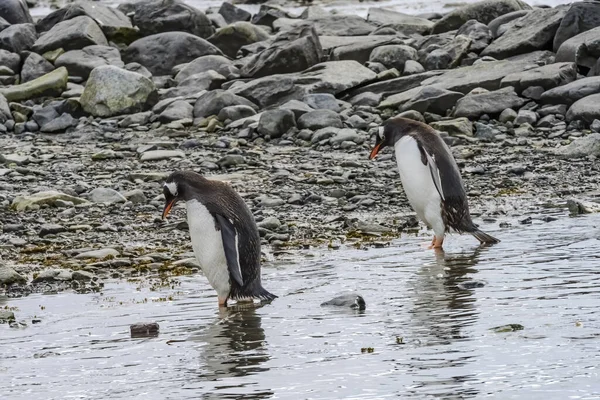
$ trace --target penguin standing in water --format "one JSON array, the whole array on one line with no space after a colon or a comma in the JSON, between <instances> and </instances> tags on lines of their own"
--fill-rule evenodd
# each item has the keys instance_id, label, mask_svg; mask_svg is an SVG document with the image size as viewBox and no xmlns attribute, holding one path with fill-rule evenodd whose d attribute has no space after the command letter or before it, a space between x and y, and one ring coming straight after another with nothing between
<instances>
[{"instance_id":1,"label":"penguin standing in water","mask_svg":"<svg viewBox=\"0 0 600 400\"><path fill-rule=\"evenodd\" d=\"M420 219L433 229L434 233L430 248L441 249L446 231L454 230L459 233L470 233L483 244L499 243L499 240L479 230L471 218L465 188L458 167L448 147L435 130L426 124L406 118L396 117L387 120L379 129L375 145L368 158L373 159L384 146L393 146L403 187L410 204Z\"/></svg>"},{"instance_id":2,"label":"penguin standing in water","mask_svg":"<svg viewBox=\"0 0 600 400\"><path fill-rule=\"evenodd\" d=\"M163 190L166 203L161 218L166 218L175 203L181 200L185 202L190 235L195 256L210 285L217 291L219 306L226 306L229 299L240 301L251 301L255 299L270 301L277 297L263 288L261 283L260 248L260 239L257 227L251 212L241 197L226 183L207 179L200 174L190 171L178 171L171 174L166 180Z\"/></svg>"}]
</instances>

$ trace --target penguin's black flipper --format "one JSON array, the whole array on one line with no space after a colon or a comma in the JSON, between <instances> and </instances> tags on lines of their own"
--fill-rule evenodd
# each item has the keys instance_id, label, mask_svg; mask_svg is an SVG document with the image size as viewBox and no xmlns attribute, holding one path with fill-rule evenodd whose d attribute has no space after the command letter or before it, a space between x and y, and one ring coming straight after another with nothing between
<instances>
[{"instance_id":1,"label":"penguin's black flipper","mask_svg":"<svg viewBox=\"0 0 600 400\"><path fill-rule=\"evenodd\" d=\"M220 228L225 255L230 276L232 280L235 280L240 287L244 286L239 260L239 253L237 235L235 228L231 222L225 217L215 212L214 216L218 226Z\"/></svg>"}]
</instances>

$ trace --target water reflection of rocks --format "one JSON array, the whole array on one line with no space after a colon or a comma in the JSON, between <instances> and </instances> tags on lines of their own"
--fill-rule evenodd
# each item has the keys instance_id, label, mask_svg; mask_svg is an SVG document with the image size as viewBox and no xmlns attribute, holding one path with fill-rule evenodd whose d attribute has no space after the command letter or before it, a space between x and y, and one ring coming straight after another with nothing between
<instances>
[{"instance_id":1,"label":"water reflection of rocks","mask_svg":"<svg viewBox=\"0 0 600 400\"><path fill-rule=\"evenodd\" d=\"M220 381L228 378L243 377L269 370L262 365L270 359L265 340L265 333L261 325L261 317L253 307L230 307L218 310L218 317L216 321L192 336L189 340L203 343L199 350L200 360L198 374L202 381ZM243 398L254 399L270 398L274 393L267 390L256 392L249 388L244 388L250 383L246 380L240 381L233 380L221 386L217 384L213 386L216 392L224 391L220 393L205 394L204 398L227 398L227 393L235 397L243 393ZM232 392L238 392L235 396ZM235 382L240 382L236 386Z\"/></svg>"},{"instance_id":2,"label":"water reflection of rocks","mask_svg":"<svg viewBox=\"0 0 600 400\"><path fill-rule=\"evenodd\" d=\"M415 371L423 379L415 379L414 384L410 390L417 394L426 390L429 394L433 391L446 398L469 398L477 395L479 391L469 386L469 381L473 381L477 378L471 373L476 357L472 350L464 349L460 343L471 339L466 328L475 323L479 315L477 309L473 290L464 288L478 285L468 285L478 271L476 267L482 253L486 251L486 247L479 247L472 251L448 254L442 251L436 253L435 260L424 265L410 281L408 286L412 288L412 308L410 312L416 323L410 324L416 328L412 333L422 351L410 360L408 366L404 361L402 367ZM441 375L426 371L442 369L453 373Z\"/></svg>"}]
</instances>

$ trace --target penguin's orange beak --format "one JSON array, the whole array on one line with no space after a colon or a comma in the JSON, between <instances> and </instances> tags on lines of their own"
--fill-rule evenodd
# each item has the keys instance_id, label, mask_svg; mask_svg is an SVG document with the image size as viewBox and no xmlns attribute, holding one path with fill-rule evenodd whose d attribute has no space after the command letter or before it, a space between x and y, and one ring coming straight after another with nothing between
<instances>
[{"instance_id":1,"label":"penguin's orange beak","mask_svg":"<svg viewBox=\"0 0 600 400\"><path fill-rule=\"evenodd\" d=\"M369 156L369 160L373 160L376 156L380 150L382 146L382 143L378 143L380 144L376 144L374 148L372 150Z\"/></svg>"},{"instance_id":2,"label":"penguin's orange beak","mask_svg":"<svg viewBox=\"0 0 600 400\"><path fill-rule=\"evenodd\" d=\"M162 215L162 219L164 220L170 212L172 208L176 201L177 200L173 199L172 200L167 202L165 205Z\"/></svg>"}]
</instances>

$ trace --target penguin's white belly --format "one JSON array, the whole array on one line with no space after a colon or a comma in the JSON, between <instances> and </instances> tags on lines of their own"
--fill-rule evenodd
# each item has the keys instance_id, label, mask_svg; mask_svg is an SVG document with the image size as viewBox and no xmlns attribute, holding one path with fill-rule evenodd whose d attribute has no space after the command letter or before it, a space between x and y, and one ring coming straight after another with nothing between
<instances>
[{"instance_id":1,"label":"penguin's white belly","mask_svg":"<svg viewBox=\"0 0 600 400\"><path fill-rule=\"evenodd\" d=\"M190 236L195 256L204 274L213 288L217 291L218 296L224 298L228 296L230 291L230 279L222 239L221 232L216 229L215 220L206 207L201 203L196 200L191 200L186 202L187 214Z\"/></svg>"},{"instance_id":2,"label":"penguin's white belly","mask_svg":"<svg viewBox=\"0 0 600 400\"><path fill-rule=\"evenodd\" d=\"M441 197L436 188L434 183L428 166L423 164L418 146L416 140L409 136L405 136L395 143L395 151L398 168L403 187L409 202L419 218L432 228L437 236L443 235L445 231L445 226L442 218L441 207Z\"/></svg>"}]
</instances>

